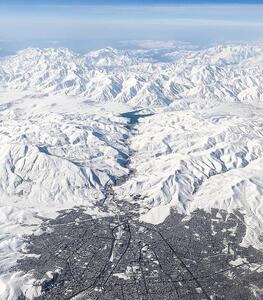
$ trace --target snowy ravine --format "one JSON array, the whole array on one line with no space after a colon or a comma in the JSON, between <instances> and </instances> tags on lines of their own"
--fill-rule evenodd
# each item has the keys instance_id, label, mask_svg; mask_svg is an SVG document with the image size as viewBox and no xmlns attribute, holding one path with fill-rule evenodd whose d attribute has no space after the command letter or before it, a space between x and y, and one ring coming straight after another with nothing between
<instances>
[{"instance_id":1,"label":"snowy ravine","mask_svg":"<svg viewBox=\"0 0 263 300\"><path fill-rule=\"evenodd\" d=\"M178 48L143 50L118 50L110 48L94 51L82 56L65 49L25 49L13 56L0 58L0 176L0 299L16 300L26 289L32 300L40 291L32 286L33 276L14 270L18 259L25 257L27 251L24 236L33 233L40 236L43 218L56 218L59 210L80 207L87 213L97 218L108 216L100 204L111 205L110 201L104 201L110 186L117 199L127 203L137 196L140 221L158 225L166 220L173 210L188 217L199 208L208 214L214 209L219 209L230 214L238 211L243 214L246 231L241 243L242 247L252 246L262 252L263 245L263 50L262 44L245 45L221 45L205 49L193 50ZM139 118L135 126L131 128L126 113L131 111L146 114L148 118Z\"/></svg>"}]
</instances>

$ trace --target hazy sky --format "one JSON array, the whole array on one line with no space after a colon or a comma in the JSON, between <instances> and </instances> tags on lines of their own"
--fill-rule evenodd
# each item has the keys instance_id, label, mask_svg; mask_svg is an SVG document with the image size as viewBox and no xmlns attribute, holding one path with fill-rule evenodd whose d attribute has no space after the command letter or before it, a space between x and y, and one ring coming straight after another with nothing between
<instances>
[{"instance_id":1,"label":"hazy sky","mask_svg":"<svg viewBox=\"0 0 263 300\"><path fill-rule=\"evenodd\" d=\"M263 5L262 1L234 1L165 1L144 0L140 1L122 1L48 0L0 0L0 54L4 55L18 49L32 46L43 47L68 47L80 52L107 46L120 47L122 41L137 40L172 40L188 42L201 45L219 41L240 41L263 40Z\"/></svg>"}]
</instances>

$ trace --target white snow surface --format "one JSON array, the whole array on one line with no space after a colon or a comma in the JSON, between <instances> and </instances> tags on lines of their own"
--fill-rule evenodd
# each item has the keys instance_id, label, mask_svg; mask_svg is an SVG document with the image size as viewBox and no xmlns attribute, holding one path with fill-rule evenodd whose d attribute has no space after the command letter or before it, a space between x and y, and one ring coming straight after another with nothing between
<instances>
[{"instance_id":1,"label":"white snow surface","mask_svg":"<svg viewBox=\"0 0 263 300\"><path fill-rule=\"evenodd\" d=\"M143 213L140 219L153 223L160 223L169 215L170 209L174 208L181 213L189 214L198 208L209 210L213 208L223 209L232 212L238 209L245 214L247 226L247 235L244 241L245 244L263 248L262 239L263 225L262 221L263 213L263 108L256 108L250 105L236 104L223 104L213 109L177 110L169 110L157 109L153 116L142 119L136 135L131 138L131 146L135 152L130 167L136 169L135 175L128 180L124 185L117 187L116 192L120 194L136 195L140 194L144 198L142 208ZM146 208L150 210L145 214Z\"/></svg>"},{"instance_id":2,"label":"white snow surface","mask_svg":"<svg viewBox=\"0 0 263 300\"><path fill-rule=\"evenodd\" d=\"M263 97L263 53L261 44L246 45L219 45L206 49L194 50L179 48L136 50L118 50L110 48L90 52L85 55L78 55L67 49L30 49L22 50L15 55L0 59L0 87L9 90L16 90L23 91L28 95L34 96L39 95L77 95L84 96L92 100L101 102L112 101L120 103L128 103L133 106L140 105L166 105L183 98L200 98L210 101L214 99L225 102L234 101L239 101L248 103L261 101Z\"/></svg>"},{"instance_id":3,"label":"white snow surface","mask_svg":"<svg viewBox=\"0 0 263 300\"><path fill-rule=\"evenodd\" d=\"M23 234L39 233L40 216L54 217L59 209L84 205L91 214L100 214L96 204L102 199L105 184L129 173L129 167L136 171L125 183L115 188L116 194L128 200L134 195L142 194L141 207L141 220L153 223L161 223L173 208L182 213L189 214L197 208L203 209L220 208L232 212L238 209L244 212L247 232L243 243L262 249L263 213L263 50L262 43L233 45L220 45L205 49L173 48L130 50L118 50L110 48L94 51L82 56L65 49L25 49L14 55L0 59L0 288L0 299L14 300L23 292L32 300L40 291L32 286L32 275L9 270L26 254ZM128 120L120 117L120 113L138 109L154 114L140 120L133 132L126 127ZM130 166L125 165L126 159L132 153Z\"/></svg>"}]
</instances>

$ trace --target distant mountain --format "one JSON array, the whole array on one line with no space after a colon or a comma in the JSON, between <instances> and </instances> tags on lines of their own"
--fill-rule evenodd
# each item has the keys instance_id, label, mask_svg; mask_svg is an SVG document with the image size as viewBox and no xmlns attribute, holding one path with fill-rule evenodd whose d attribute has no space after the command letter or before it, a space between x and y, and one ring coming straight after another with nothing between
<instances>
[{"instance_id":1,"label":"distant mountain","mask_svg":"<svg viewBox=\"0 0 263 300\"><path fill-rule=\"evenodd\" d=\"M198 50L178 50L174 49L146 50L131 50L127 51L108 48L90 52L86 55L81 56L66 49L27 49L19 52L15 55L4 58L0 61L0 89L6 89L23 91L30 95L64 95L84 96L94 101L101 102L112 101L129 104L135 106L155 106L175 104L178 99L188 98L201 99L208 101L216 100L222 102L240 102L249 103L263 100L263 68L261 63L263 59L263 45L222 45L206 49Z\"/></svg>"},{"instance_id":2,"label":"distant mountain","mask_svg":"<svg viewBox=\"0 0 263 300\"><path fill-rule=\"evenodd\" d=\"M119 50L108 48L79 55L67 49L26 49L14 55L0 59L0 272L0 299L24 299L23 294L30 300L42 293L31 274L24 274L14 269L18 259L30 254L26 253L25 234L42 234L40 224L45 217L55 217L58 211L81 206L95 217L115 213L122 220L124 216L112 208L116 205L126 213L131 207L122 208L129 203L138 206L140 220L155 224L162 223L172 210L185 214L186 219L197 209L211 211L224 210L224 214L239 211L236 215L244 225L244 236L242 246L252 246L263 250L263 101L263 45L222 45L200 50L178 49L170 44L169 48L132 50ZM144 117L132 116L139 121L133 129L128 120L132 110L139 111ZM238 261L247 269L249 260L242 261L237 252L233 256L233 267ZM227 229L228 234L239 234L239 226L233 231ZM212 225L216 229L218 218L216 212ZM251 264L255 273L260 267ZM223 239L222 227L217 227ZM225 254L230 255L226 243ZM126 117L120 112L129 112ZM80 223L76 217L76 225Z\"/></svg>"}]
</instances>

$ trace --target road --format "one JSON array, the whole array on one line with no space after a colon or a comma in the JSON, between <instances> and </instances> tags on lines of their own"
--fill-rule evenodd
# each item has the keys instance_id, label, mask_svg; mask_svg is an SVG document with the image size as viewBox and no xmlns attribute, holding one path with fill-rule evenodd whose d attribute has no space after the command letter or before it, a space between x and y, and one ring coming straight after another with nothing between
<instances>
[{"instance_id":1,"label":"road","mask_svg":"<svg viewBox=\"0 0 263 300\"><path fill-rule=\"evenodd\" d=\"M105 212L105 217L95 218L85 213L85 207L76 207L70 210L60 211L59 216L54 219L44 220L42 224L43 234L28 236L28 252L39 256L30 256L18 262L18 269L24 272L30 272L34 274L36 285L41 287L41 295L38 299L52 300L59 299L71 300L76 299L91 300L160 300L177 299L196 300L207 299L216 300L223 299L236 300L263 299L263 252L251 247L246 248L241 244L246 232L244 217L239 211L230 214L224 210L213 209L210 213L202 210L195 211L190 218L171 211L170 215L161 225L155 225L144 223L139 220L139 211L141 199L140 195L133 196L128 200L118 199L111 184L106 184L104 193L106 197L97 204ZM135 111L123 116L131 119L128 127L132 130L139 118L146 115L139 115ZM114 184L121 184L128 178L121 178ZM27 299L24 294L20 299Z\"/></svg>"},{"instance_id":2,"label":"road","mask_svg":"<svg viewBox=\"0 0 263 300\"><path fill-rule=\"evenodd\" d=\"M257 295L262 295L263 283L263 253L251 247L246 248L241 245L242 240L246 232L242 214L238 212L230 214L224 211L214 210L210 213L200 210L193 213L190 219L174 212L161 224L156 226L140 222L138 216L138 204L140 200L138 195L133 201L125 202L114 200L119 213L112 216L101 218L93 218L85 213L84 209L80 207L65 211L61 211L56 219L46 220L41 227L45 231L41 236L30 236L28 248L30 253L38 254L39 258L29 257L19 262L19 269L28 272L33 270L36 278L35 284L41 286L42 294L38 299L112 299L128 300L137 299L141 300L190 299L256 299Z\"/></svg>"}]
</instances>

